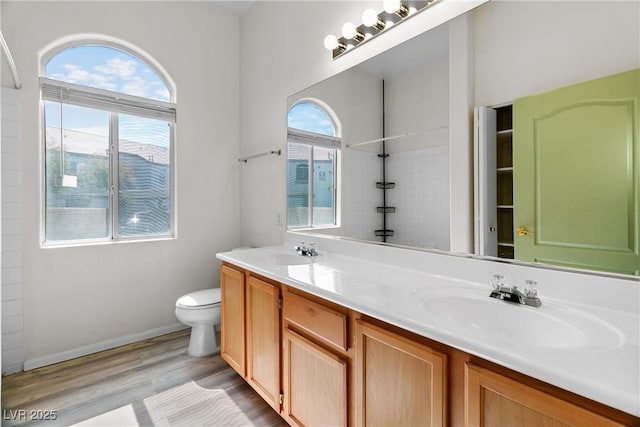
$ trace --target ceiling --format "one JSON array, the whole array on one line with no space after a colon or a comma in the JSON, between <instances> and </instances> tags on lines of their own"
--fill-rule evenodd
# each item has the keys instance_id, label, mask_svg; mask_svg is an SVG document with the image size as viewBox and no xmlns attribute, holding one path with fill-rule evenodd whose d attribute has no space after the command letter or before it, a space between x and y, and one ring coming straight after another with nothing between
<instances>
[{"instance_id":1,"label":"ceiling","mask_svg":"<svg viewBox=\"0 0 640 427\"><path fill-rule=\"evenodd\" d=\"M248 10L255 1L256 0L226 0L222 1L214 0L214 3L222 8L235 14L241 16Z\"/></svg>"}]
</instances>

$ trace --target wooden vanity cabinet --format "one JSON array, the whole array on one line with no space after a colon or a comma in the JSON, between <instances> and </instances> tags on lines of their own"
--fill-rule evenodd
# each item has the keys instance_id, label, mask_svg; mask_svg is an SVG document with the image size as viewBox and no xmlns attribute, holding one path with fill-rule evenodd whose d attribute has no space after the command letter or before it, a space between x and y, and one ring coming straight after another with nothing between
<instances>
[{"instance_id":1,"label":"wooden vanity cabinet","mask_svg":"<svg viewBox=\"0 0 640 427\"><path fill-rule=\"evenodd\" d=\"M246 380L276 411L280 411L280 314L279 310L280 300L280 287L249 275L246 280L246 361L247 367Z\"/></svg>"},{"instance_id":2,"label":"wooden vanity cabinet","mask_svg":"<svg viewBox=\"0 0 640 427\"><path fill-rule=\"evenodd\" d=\"M371 425L442 426L446 424L447 416L447 358L445 354L381 327L359 320L356 324L356 365L355 384L356 390L355 425Z\"/></svg>"},{"instance_id":3,"label":"wooden vanity cabinet","mask_svg":"<svg viewBox=\"0 0 640 427\"><path fill-rule=\"evenodd\" d=\"M529 426L602 426L621 426L625 425L604 417L596 413L527 385L520 381L516 381L493 371L467 363L465 367L465 425L470 427Z\"/></svg>"},{"instance_id":4,"label":"wooden vanity cabinet","mask_svg":"<svg viewBox=\"0 0 640 427\"><path fill-rule=\"evenodd\" d=\"M226 265L222 265L220 271L221 305L221 322L220 329L221 341L220 350L222 359L226 361L234 370L244 378L246 375L245 352L245 275L244 271L237 270Z\"/></svg>"},{"instance_id":5,"label":"wooden vanity cabinet","mask_svg":"<svg viewBox=\"0 0 640 427\"><path fill-rule=\"evenodd\" d=\"M337 304L225 263L221 269L221 355L290 425L307 426L332 425L456 426L513 427L546 426L640 426L640 419L472 355L348 309Z\"/></svg>"},{"instance_id":6,"label":"wooden vanity cabinet","mask_svg":"<svg viewBox=\"0 0 640 427\"><path fill-rule=\"evenodd\" d=\"M279 310L280 300L280 284L270 283L246 272L224 265L221 268L221 357L253 387L276 411L280 412L280 314Z\"/></svg>"},{"instance_id":7,"label":"wooden vanity cabinet","mask_svg":"<svg viewBox=\"0 0 640 427\"><path fill-rule=\"evenodd\" d=\"M347 314L285 290L283 294L283 415L288 424L302 426L348 426L348 385L349 365L347 329L348 319Z\"/></svg>"}]
</instances>

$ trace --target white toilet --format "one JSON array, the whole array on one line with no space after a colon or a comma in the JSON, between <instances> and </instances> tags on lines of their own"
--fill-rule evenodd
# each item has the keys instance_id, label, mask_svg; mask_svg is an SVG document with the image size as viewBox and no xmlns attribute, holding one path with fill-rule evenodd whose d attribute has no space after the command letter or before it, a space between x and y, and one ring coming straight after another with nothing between
<instances>
[{"instance_id":1,"label":"white toilet","mask_svg":"<svg viewBox=\"0 0 640 427\"><path fill-rule=\"evenodd\" d=\"M221 296L219 288L211 288L186 294L178 299L176 303L175 315L179 321L192 327L191 335L188 350L188 354L192 356L199 357L211 355L219 351L214 326L220 324L220 306Z\"/></svg>"}]
</instances>

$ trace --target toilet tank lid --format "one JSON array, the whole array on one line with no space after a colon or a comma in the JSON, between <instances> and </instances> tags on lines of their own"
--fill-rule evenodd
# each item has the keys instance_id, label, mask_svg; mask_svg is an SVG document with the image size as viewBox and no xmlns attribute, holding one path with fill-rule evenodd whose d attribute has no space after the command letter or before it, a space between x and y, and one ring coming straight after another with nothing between
<instances>
[{"instance_id":1,"label":"toilet tank lid","mask_svg":"<svg viewBox=\"0 0 640 427\"><path fill-rule=\"evenodd\" d=\"M221 299L220 290L219 288L211 288L190 293L185 295L181 297L177 300L176 305L187 307L193 307L210 305L220 303Z\"/></svg>"}]
</instances>

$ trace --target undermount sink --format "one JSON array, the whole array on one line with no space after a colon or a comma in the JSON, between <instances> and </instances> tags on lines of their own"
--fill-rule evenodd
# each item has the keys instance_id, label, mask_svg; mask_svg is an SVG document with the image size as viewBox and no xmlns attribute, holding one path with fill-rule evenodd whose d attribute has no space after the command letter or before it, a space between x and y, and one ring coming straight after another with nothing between
<instances>
[{"instance_id":1,"label":"undermount sink","mask_svg":"<svg viewBox=\"0 0 640 427\"><path fill-rule=\"evenodd\" d=\"M311 263L311 257L307 257L299 255L293 254L272 254L268 256L269 262L275 265L302 265Z\"/></svg>"},{"instance_id":2,"label":"undermount sink","mask_svg":"<svg viewBox=\"0 0 640 427\"><path fill-rule=\"evenodd\" d=\"M610 349L621 345L624 339L622 334L615 328L604 321L587 313L572 308L548 305L536 308L493 299L488 297L456 295L437 295L430 297L426 295L421 299L421 307L439 323L446 325L453 333L471 336L489 343L498 343L516 347L540 347L552 349L584 348L603 349Z\"/></svg>"}]
</instances>

